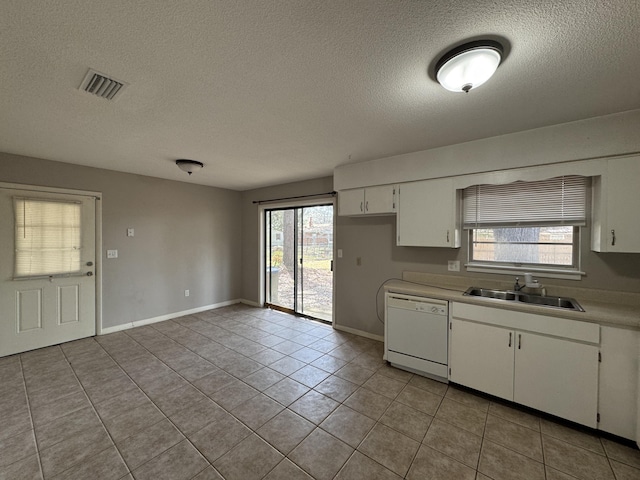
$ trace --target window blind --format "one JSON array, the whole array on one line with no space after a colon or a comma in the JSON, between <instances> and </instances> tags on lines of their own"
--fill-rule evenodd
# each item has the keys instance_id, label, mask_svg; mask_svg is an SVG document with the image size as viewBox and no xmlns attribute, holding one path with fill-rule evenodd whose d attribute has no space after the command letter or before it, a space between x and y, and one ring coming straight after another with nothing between
<instances>
[{"instance_id":1,"label":"window blind","mask_svg":"<svg viewBox=\"0 0 640 480\"><path fill-rule=\"evenodd\" d=\"M492 185L474 185L463 190L463 225L465 229L516 226L586 225L586 194L588 177L578 176L562 176L544 180L529 182L519 181L508 184Z\"/></svg>"},{"instance_id":2,"label":"window blind","mask_svg":"<svg viewBox=\"0 0 640 480\"><path fill-rule=\"evenodd\" d=\"M73 273L81 271L81 259L80 255L81 241L81 204L76 202L67 202L14 197L15 231L15 277L23 277Z\"/></svg>"}]
</instances>

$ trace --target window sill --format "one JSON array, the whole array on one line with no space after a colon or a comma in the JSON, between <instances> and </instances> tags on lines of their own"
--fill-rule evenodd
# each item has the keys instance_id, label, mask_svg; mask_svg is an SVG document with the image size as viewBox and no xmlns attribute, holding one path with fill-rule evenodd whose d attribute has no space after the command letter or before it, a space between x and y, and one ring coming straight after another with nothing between
<instances>
[{"instance_id":1,"label":"window sill","mask_svg":"<svg viewBox=\"0 0 640 480\"><path fill-rule=\"evenodd\" d=\"M578 270L560 269L533 267L525 267L498 265L494 265L477 263L467 263L465 266L468 272L473 272L511 275L515 274L524 275L525 272L534 274L538 277L543 278L552 278L570 280L581 280L586 273Z\"/></svg>"}]
</instances>

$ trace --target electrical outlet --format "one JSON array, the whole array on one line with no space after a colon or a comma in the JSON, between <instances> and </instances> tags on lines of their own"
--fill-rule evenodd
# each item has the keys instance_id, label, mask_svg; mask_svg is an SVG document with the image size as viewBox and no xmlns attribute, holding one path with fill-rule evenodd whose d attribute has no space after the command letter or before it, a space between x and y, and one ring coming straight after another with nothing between
<instances>
[{"instance_id":1,"label":"electrical outlet","mask_svg":"<svg viewBox=\"0 0 640 480\"><path fill-rule=\"evenodd\" d=\"M107 250L107 258L109 259L113 259L118 258L118 250Z\"/></svg>"},{"instance_id":2,"label":"electrical outlet","mask_svg":"<svg viewBox=\"0 0 640 480\"><path fill-rule=\"evenodd\" d=\"M127 231L127 236L130 237L134 237L134 228L128 228Z\"/></svg>"},{"instance_id":3,"label":"electrical outlet","mask_svg":"<svg viewBox=\"0 0 640 480\"><path fill-rule=\"evenodd\" d=\"M189 297L190 296L190 292L188 289L184 291L184 293L185 297Z\"/></svg>"},{"instance_id":4,"label":"electrical outlet","mask_svg":"<svg viewBox=\"0 0 640 480\"><path fill-rule=\"evenodd\" d=\"M459 272L460 270L460 261L456 261L458 260L454 261L448 261L448 271Z\"/></svg>"}]
</instances>

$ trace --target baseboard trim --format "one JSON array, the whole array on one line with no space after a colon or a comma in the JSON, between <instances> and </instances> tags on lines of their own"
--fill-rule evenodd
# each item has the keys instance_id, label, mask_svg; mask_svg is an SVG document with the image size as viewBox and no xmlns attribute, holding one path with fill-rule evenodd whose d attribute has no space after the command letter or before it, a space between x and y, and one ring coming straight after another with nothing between
<instances>
[{"instance_id":1,"label":"baseboard trim","mask_svg":"<svg viewBox=\"0 0 640 480\"><path fill-rule=\"evenodd\" d=\"M382 342L384 342L384 336L377 335L357 329L340 325L334 323L333 327L338 330L353 334L367 338Z\"/></svg>"},{"instance_id":2,"label":"baseboard trim","mask_svg":"<svg viewBox=\"0 0 640 480\"><path fill-rule=\"evenodd\" d=\"M139 320L136 321L110 327L103 328L97 335L104 335L137 327L160 322L187 315L198 313L209 310L239 303L245 303L243 300L239 299L226 301L182 311L163 315L151 318Z\"/></svg>"},{"instance_id":3,"label":"baseboard trim","mask_svg":"<svg viewBox=\"0 0 640 480\"><path fill-rule=\"evenodd\" d=\"M258 302L246 299L240 299L239 301L240 303L255 307L261 307L264 305L262 305Z\"/></svg>"}]
</instances>

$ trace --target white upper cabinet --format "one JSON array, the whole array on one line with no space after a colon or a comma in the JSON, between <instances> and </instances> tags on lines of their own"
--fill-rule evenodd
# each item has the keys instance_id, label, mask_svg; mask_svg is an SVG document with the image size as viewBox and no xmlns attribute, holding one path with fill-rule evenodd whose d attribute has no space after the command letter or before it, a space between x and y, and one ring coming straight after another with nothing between
<instances>
[{"instance_id":1,"label":"white upper cabinet","mask_svg":"<svg viewBox=\"0 0 640 480\"><path fill-rule=\"evenodd\" d=\"M600 252L615 252L640 253L640 222L638 214L640 210L640 156L608 159L607 170L604 176L594 178L593 191L593 217L592 250Z\"/></svg>"},{"instance_id":2,"label":"white upper cabinet","mask_svg":"<svg viewBox=\"0 0 640 480\"><path fill-rule=\"evenodd\" d=\"M339 209L339 216L345 216L376 215L395 214L396 210L395 202L396 186L392 185L379 186L348 190L339 191L338 195Z\"/></svg>"},{"instance_id":3,"label":"white upper cabinet","mask_svg":"<svg viewBox=\"0 0 640 480\"><path fill-rule=\"evenodd\" d=\"M460 201L451 178L443 178L416 182L404 183L398 186L397 244L403 246L444 247L455 248L460 247L459 212Z\"/></svg>"}]
</instances>

